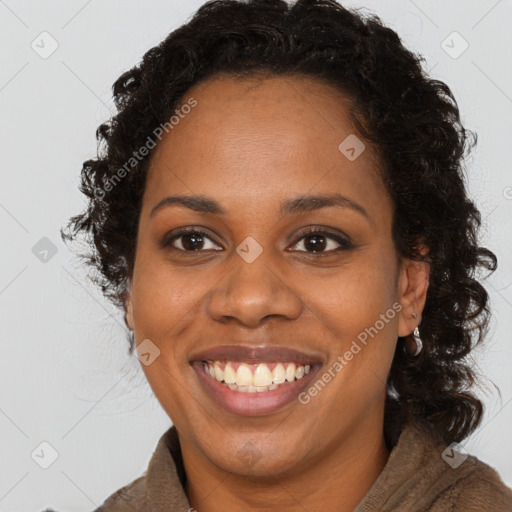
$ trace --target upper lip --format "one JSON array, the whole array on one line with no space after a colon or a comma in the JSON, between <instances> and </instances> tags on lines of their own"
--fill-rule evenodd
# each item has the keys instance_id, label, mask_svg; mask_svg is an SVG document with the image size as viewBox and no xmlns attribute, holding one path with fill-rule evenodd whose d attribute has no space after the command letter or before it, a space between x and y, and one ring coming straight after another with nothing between
<instances>
[{"instance_id":1,"label":"upper lip","mask_svg":"<svg viewBox=\"0 0 512 512\"><path fill-rule=\"evenodd\" d=\"M303 364L312 364L323 363L323 358L316 354L312 354L304 353L288 347L275 345L262 345L232 344L230 345L222 345L203 350L192 354L190 358L190 362L199 361L209 361L223 360L247 362L251 363L266 362L291 362Z\"/></svg>"}]
</instances>

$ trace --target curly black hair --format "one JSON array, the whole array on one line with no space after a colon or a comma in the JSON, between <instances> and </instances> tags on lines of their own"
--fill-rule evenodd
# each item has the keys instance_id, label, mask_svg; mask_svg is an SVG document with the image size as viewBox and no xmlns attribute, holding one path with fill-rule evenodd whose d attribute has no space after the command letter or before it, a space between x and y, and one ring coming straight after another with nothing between
<instances>
[{"instance_id":1,"label":"curly black hair","mask_svg":"<svg viewBox=\"0 0 512 512\"><path fill-rule=\"evenodd\" d=\"M479 269L495 272L498 260L493 252L477 244L482 215L468 197L464 183L465 156L478 140L476 134L462 127L458 105L448 85L430 77L423 68L424 58L405 48L396 32L385 26L377 15L344 8L333 0L299 0L292 4L282 0L215 0L205 3L190 20L144 54L141 62L120 76L112 87L117 114L97 128L98 156L83 163L80 190L89 199L86 211L71 218L61 234L65 242L84 235L92 251L81 256L95 271L90 277L114 305L125 308L129 280L133 270L138 223L148 166L153 150L142 157L137 153L177 109L190 87L216 75L224 74L239 78L255 76L305 76L324 81L344 92L352 101L351 116L362 138L374 146L382 163L382 179L393 201L393 237L398 256L430 262L430 281L421 324L422 352L414 358L400 347L407 337L399 338L388 380L385 426L395 440L405 420L416 419L441 434L446 442L461 441L476 429L483 416L483 403L469 390L477 381L466 356L486 336L490 314L487 293L480 282ZM428 247L428 254L421 254L421 245ZM134 348L131 334L130 356Z\"/></svg>"}]
</instances>

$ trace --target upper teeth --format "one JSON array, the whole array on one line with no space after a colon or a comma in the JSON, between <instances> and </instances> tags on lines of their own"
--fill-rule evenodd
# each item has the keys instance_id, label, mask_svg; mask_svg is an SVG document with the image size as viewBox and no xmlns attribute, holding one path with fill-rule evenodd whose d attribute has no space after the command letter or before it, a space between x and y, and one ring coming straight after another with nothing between
<instances>
[{"instance_id":1,"label":"upper teeth","mask_svg":"<svg viewBox=\"0 0 512 512\"><path fill-rule=\"evenodd\" d=\"M224 382L227 384L235 384L238 386L259 386L257 387L269 386L273 384L279 384L301 378L310 372L311 365L298 366L294 363L272 363L270 364L260 363L256 365L249 365L245 363L233 362L222 363L218 361L206 363L207 370L210 376L220 382ZM273 367L272 371L269 367Z\"/></svg>"}]
</instances>

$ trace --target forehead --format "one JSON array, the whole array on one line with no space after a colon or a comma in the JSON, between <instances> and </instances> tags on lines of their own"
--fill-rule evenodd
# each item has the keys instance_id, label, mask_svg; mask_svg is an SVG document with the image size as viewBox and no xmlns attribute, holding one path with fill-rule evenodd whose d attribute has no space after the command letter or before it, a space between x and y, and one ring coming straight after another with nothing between
<instances>
[{"instance_id":1,"label":"forehead","mask_svg":"<svg viewBox=\"0 0 512 512\"><path fill-rule=\"evenodd\" d=\"M347 158L344 141L358 144L357 132L350 116L351 100L335 87L310 77L289 77L238 78L221 75L194 86L185 94L183 104L192 97L197 103L159 142L151 161L145 196L154 202L166 192L215 195L220 202L238 199L248 207L247 200L272 198L271 191L281 199L306 193L345 192L374 203L373 208L383 207L382 201L389 202L380 179L379 161L372 147L365 142L363 152L354 160Z\"/></svg>"}]
</instances>

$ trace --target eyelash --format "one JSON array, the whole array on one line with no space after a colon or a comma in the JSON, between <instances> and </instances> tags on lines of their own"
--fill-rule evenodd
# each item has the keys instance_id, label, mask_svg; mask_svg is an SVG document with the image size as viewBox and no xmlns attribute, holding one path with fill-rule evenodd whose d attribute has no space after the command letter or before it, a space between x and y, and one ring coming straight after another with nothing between
<instances>
[{"instance_id":1,"label":"eyelash","mask_svg":"<svg viewBox=\"0 0 512 512\"><path fill-rule=\"evenodd\" d=\"M293 244L293 245L297 245L300 241L308 236L315 235L320 235L335 241L340 244L339 248L333 250L313 252L307 251L297 251L299 252L315 256L330 255L336 252L350 249L354 247L352 243L346 238L340 235L334 234L317 227L312 227L305 230ZM194 227L189 227L182 229L170 237L164 237L161 245L163 249L168 249L181 252L189 255L204 252L204 250L188 251L176 248L171 245L173 241L188 234L199 234L204 236L213 241L209 233L200 228Z\"/></svg>"}]
</instances>

